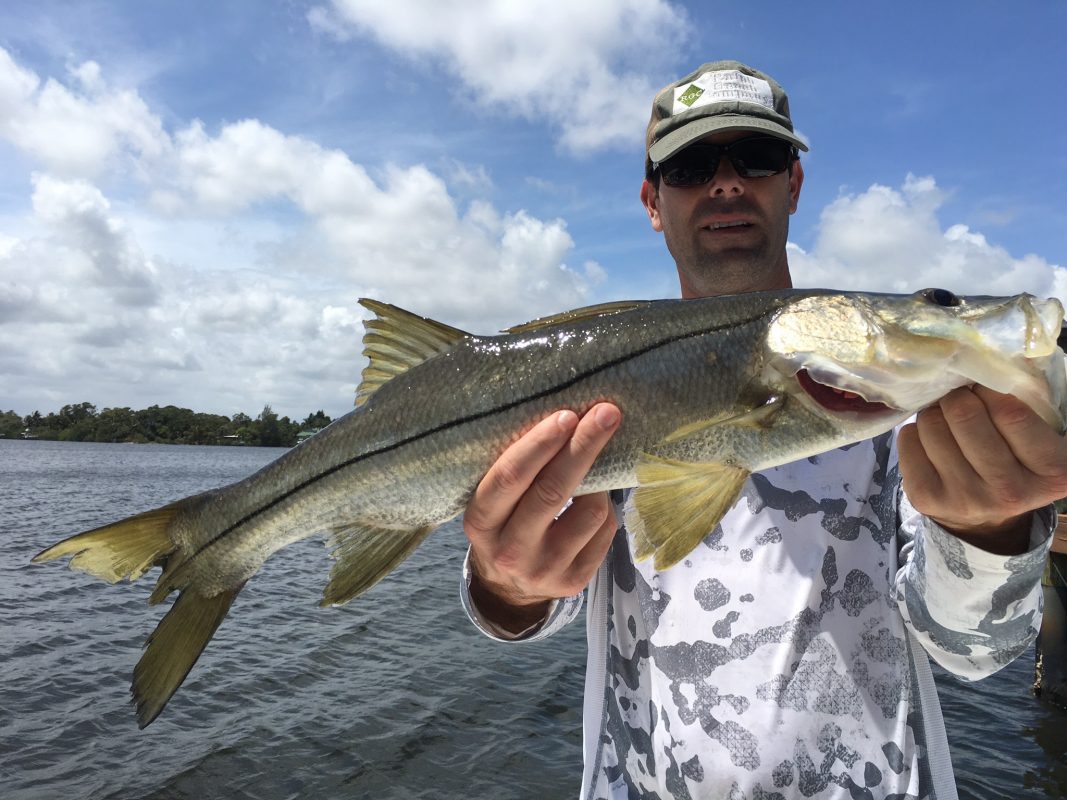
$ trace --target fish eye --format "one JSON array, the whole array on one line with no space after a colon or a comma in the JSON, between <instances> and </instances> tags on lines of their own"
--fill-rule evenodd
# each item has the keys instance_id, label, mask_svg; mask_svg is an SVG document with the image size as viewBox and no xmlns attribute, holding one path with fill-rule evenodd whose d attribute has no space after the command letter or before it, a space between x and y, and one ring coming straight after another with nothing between
<instances>
[{"instance_id":1,"label":"fish eye","mask_svg":"<svg viewBox=\"0 0 1067 800\"><path fill-rule=\"evenodd\" d=\"M933 288L925 290L920 294L935 305L943 307L954 307L959 306L961 302L960 298L950 291L938 288Z\"/></svg>"}]
</instances>

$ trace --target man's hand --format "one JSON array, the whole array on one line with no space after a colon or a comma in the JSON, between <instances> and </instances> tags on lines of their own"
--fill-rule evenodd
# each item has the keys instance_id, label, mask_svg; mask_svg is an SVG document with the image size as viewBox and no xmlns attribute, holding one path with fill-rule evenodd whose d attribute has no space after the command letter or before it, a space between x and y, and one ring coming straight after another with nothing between
<instances>
[{"instance_id":1,"label":"man's hand","mask_svg":"<svg viewBox=\"0 0 1067 800\"><path fill-rule=\"evenodd\" d=\"M1017 554L1027 550L1032 512L1067 495L1067 441L1019 399L981 387L958 389L918 415L917 421L901 429L898 446L903 487L914 507L957 536L985 550L1004 555Z\"/></svg>"},{"instance_id":2,"label":"man's hand","mask_svg":"<svg viewBox=\"0 0 1067 800\"><path fill-rule=\"evenodd\" d=\"M539 423L503 453L479 484L464 514L464 527L471 544L472 598L482 615L516 633L543 618L549 601L579 593L593 576L611 544L617 525L607 492L580 496L559 514L621 422L620 410L608 402L592 407L581 419L572 411L559 411Z\"/></svg>"}]
</instances>

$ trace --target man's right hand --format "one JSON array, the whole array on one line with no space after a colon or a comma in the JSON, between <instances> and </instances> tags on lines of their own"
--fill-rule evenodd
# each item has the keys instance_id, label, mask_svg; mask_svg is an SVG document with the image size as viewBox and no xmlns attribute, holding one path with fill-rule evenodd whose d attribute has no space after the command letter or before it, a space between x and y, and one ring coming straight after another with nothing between
<instances>
[{"instance_id":1,"label":"man's right hand","mask_svg":"<svg viewBox=\"0 0 1067 800\"><path fill-rule=\"evenodd\" d=\"M560 513L620 424L622 414L614 404L601 403L588 410L580 419L573 411L560 411L546 418L506 449L480 482L464 513L464 527L471 544L471 597L482 615L515 634L544 618L550 600L576 595L587 585L607 553L618 525L607 492L579 496Z\"/></svg>"}]
</instances>

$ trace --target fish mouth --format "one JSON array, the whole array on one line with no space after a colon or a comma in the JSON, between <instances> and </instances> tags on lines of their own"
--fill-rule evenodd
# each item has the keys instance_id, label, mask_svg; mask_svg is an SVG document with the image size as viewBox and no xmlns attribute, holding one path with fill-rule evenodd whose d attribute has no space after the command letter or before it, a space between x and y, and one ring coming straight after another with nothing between
<instances>
[{"instance_id":1,"label":"fish mouth","mask_svg":"<svg viewBox=\"0 0 1067 800\"><path fill-rule=\"evenodd\" d=\"M881 402L867 400L855 392L841 389L816 381L806 370L802 369L796 373L797 380L809 397L826 410L834 412L849 412L863 414L871 414L892 412L896 410Z\"/></svg>"}]
</instances>

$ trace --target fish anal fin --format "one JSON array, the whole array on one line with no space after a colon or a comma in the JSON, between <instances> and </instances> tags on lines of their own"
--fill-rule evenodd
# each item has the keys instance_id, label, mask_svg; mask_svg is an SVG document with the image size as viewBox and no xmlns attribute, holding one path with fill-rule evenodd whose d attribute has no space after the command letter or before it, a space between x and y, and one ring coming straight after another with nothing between
<instances>
[{"instance_id":1,"label":"fish anal fin","mask_svg":"<svg viewBox=\"0 0 1067 800\"><path fill-rule=\"evenodd\" d=\"M366 525L355 524L335 530L331 537L335 562L319 606L330 606L343 604L370 588L412 553L436 526L424 526L409 530L389 529Z\"/></svg>"},{"instance_id":2,"label":"fish anal fin","mask_svg":"<svg viewBox=\"0 0 1067 800\"><path fill-rule=\"evenodd\" d=\"M136 707L139 727L143 729L156 718L185 679L227 613L234 599L244 585L208 597L201 595L192 588L182 591L171 608L145 643L145 651L135 668L131 692Z\"/></svg>"},{"instance_id":3,"label":"fish anal fin","mask_svg":"<svg viewBox=\"0 0 1067 800\"><path fill-rule=\"evenodd\" d=\"M602 317L636 309L648 305L650 301L614 301L606 303L583 307L540 318L505 329L503 333L511 334L528 332L541 330L563 324Z\"/></svg>"},{"instance_id":4,"label":"fish anal fin","mask_svg":"<svg viewBox=\"0 0 1067 800\"><path fill-rule=\"evenodd\" d=\"M418 315L387 303L364 298L359 301L361 305L374 313L375 317L365 322L364 349L363 354L369 362L361 374L361 382L357 390L356 407L361 406L380 386L411 368L448 349L457 342L471 336L467 332Z\"/></svg>"},{"instance_id":5,"label":"fish anal fin","mask_svg":"<svg viewBox=\"0 0 1067 800\"><path fill-rule=\"evenodd\" d=\"M132 581L140 577L154 565L163 563L177 547L168 533L169 526L186 501L181 501L70 537L44 550L33 557L32 562L40 563L71 555L70 568L83 571L113 584L124 579Z\"/></svg>"},{"instance_id":6,"label":"fish anal fin","mask_svg":"<svg viewBox=\"0 0 1067 800\"><path fill-rule=\"evenodd\" d=\"M627 527L635 536L635 557L641 560L654 554L654 564L657 570L667 569L682 559L713 529L737 500L750 473L745 468L719 463L692 463L643 454L638 461L636 471L638 482L626 520Z\"/></svg>"}]
</instances>

